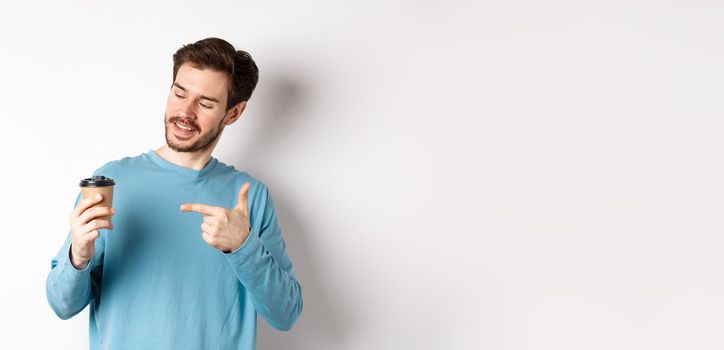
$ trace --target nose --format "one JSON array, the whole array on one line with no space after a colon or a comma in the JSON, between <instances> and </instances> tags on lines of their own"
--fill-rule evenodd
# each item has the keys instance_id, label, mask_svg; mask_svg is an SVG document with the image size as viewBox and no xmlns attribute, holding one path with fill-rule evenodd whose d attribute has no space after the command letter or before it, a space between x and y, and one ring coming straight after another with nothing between
<instances>
[{"instance_id":1,"label":"nose","mask_svg":"<svg viewBox=\"0 0 724 350\"><path fill-rule=\"evenodd\" d=\"M179 107L179 116L183 118L188 118L195 119L195 105L196 105L193 99L188 98L181 101L181 105Z\"/></svg>"}]
</instances>

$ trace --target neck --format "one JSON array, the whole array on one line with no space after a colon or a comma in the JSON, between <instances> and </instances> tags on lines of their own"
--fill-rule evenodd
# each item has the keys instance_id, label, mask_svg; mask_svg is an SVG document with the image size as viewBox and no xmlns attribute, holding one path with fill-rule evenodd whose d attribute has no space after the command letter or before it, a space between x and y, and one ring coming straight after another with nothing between
<instances>
[{"instance_id":1,"label":"neck","mask_svg":"<svg viewBox=\"0 0 724 350\"><path fill-rule=\"evenodd\" d=\"M201 150L194 152L179 152L175 151L166 145L162 146L155 151L162 158L174 164L195 170L199 170L203 169L210 159L213 148L210 148L206 150Z\"/></svg>"}]
</instances>

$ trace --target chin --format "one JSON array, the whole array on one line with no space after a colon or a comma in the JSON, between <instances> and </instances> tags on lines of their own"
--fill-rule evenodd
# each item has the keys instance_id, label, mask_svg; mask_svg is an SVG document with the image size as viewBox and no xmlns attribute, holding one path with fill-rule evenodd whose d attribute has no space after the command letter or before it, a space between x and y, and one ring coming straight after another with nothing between
<instances>
[{"instance_id":1,"label":"chin","mask_svg":"<svg viewBox=\"0 0 724 350\"><path fill-rule=\"evenodd\" d=\"M167 146L171 149L177 152L189 152L194 145L194 139L184 140L179 140L173 135L167 135L166 140Z\"/></svg>"}]
</instances>

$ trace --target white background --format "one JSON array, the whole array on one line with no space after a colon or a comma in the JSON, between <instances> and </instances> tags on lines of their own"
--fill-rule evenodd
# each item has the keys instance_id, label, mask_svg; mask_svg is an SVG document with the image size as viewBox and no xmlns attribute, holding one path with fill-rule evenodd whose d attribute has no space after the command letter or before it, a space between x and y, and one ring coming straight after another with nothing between
<instances>
[{"instance_id":1,"label":"white background","mask_svg":"<svg viewBox=\"0 0 724 350\"><path fill-rule=\"evenodd\" d=\"M133 156L164 144L162 117L172 74L171 54L182 45L210 36L222 37L253 54L262 76L243 119L225 132L214 156L261 179L270 187L304 296L304 312L292 332L276 332L260 321L259 349L723 349L724 293L722 245L723 174L724 8L718 1L359 1L272 1L249 3L227 1L3 2L0 6L0 146L2 150L0 276L0 349L86 349L88 310L65 322L57 318L46 303L45 282L51 259L64 241L78 181L109 160Z\"/></svg>"}]
</instances>

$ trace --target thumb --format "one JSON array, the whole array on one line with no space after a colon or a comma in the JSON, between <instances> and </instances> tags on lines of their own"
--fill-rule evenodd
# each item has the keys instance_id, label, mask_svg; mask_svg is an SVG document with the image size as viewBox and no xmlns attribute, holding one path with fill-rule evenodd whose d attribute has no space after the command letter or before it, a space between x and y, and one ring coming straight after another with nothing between
<instances>
[{"instance_id":1,"label":"thumb","mask_svg":"<svg viewBox=\"0 0 724 350\"><path fill-rule=\"evenodd\" d=\"M250 186L251 186L249 182L246 182L241 188L239 194L239 196L236 208L237 209L244 211L248 211L248 193Z\"/></svg>"}]
</instances>

